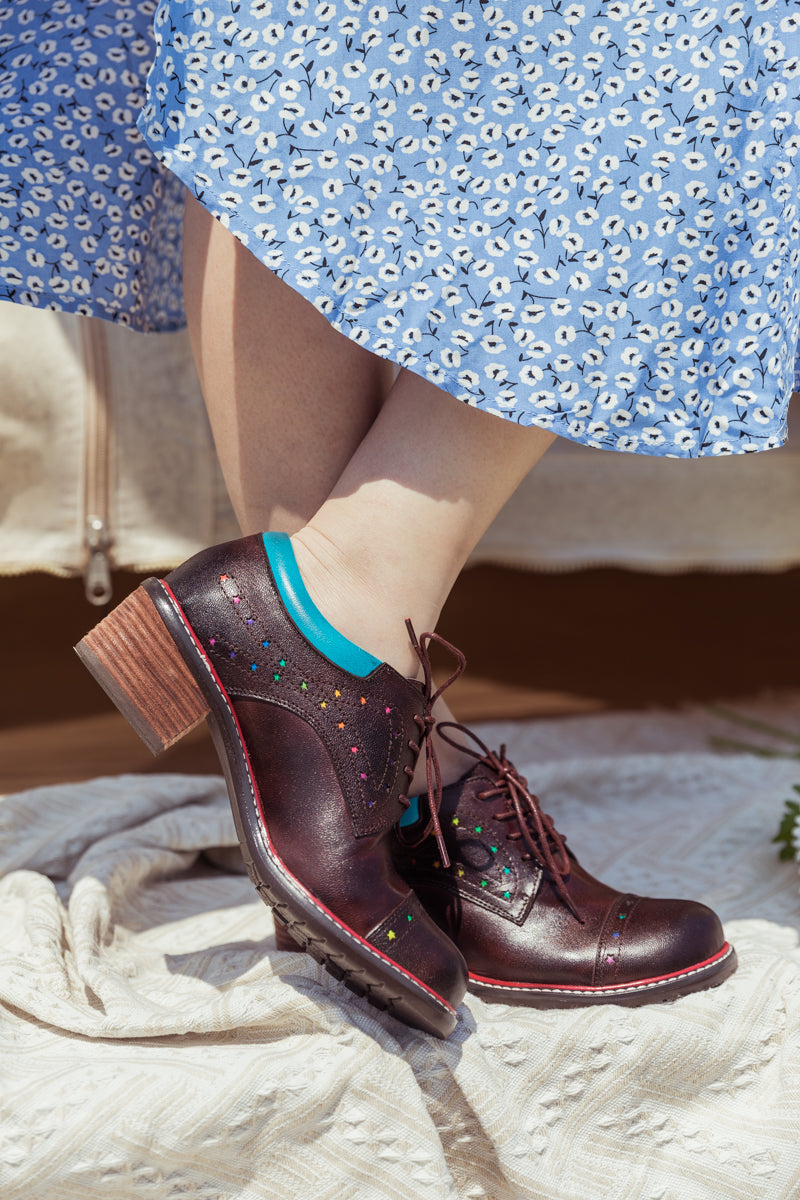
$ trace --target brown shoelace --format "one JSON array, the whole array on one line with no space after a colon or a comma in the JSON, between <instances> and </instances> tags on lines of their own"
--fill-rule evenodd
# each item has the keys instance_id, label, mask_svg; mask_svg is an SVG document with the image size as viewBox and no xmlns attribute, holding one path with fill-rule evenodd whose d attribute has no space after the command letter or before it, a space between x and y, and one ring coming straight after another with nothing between
<instances>
[{"instance_id":1,"label":"brown shoelace","mask_svg":"<svg viewBox=\"0 0 800 1200\"><path fill-rule=\"evenodd\" d=\"M479 737L469 728L456 722L438 722L437 732L452 746L467 753L489 768L496 780L495 786L478 793L477 798L483 802L499 796L505 801L503 810L493 814L494 819L503 822L516 822L516 827L507 832L506 836L509 841L523 841L527 851L522 854L523 861L533 859L548 872L558 895L579 922L583 920L567 890L565 881L570 872L570 862L564 839L555 828L552 818L542 810L538 797L530 791L527 781L507 758L505 744L501 745L499 753L489 750ZM480 747L481 753L466 745L449 737L443 731L446 727L467 735Z\"/></svg>"},{"instance_id":2,"label":"brown shoelace","mask_svg":"<svg viewBox=\"0 0 800 1200\"><path fill-rule=\"evenodd\" d=\"M432 714L433 707L442 694L462 673L466 665L466 658L459 650L436 633L423 633L418 640L411 622L407 618L406 625L412 645L422 666L425 692L425 708L423 714L414 718L421 735L419 743L412 742L408 743L418 756L424 746L426 757L426 778L430 818L420 838L420 842L433 831L444 867L449 867L450 863L439 820L439 812L443 789L441 772L432 733L437 723ZM451 653L456 659L456 668L446 681L434 690L434 684L429 649L431 642L435 642ZM405 794L399 798L407 809L410 802ZM413 778L414 770L406 766L405 772L409 779Z\"/></svg>"}]
</instances>

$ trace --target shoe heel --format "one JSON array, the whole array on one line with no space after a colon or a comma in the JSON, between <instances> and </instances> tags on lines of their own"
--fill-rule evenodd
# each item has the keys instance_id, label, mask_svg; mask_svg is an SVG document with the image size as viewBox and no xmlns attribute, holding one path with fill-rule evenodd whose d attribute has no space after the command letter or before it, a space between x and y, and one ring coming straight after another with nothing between
<instances>
[{"instance_id":1,"label":"shoe heel","mask_svg":"<svg viewBox=\"0 0 800 1200\"><path fill-rule=\"evenodd\" d=\"M161 753L202 721L208 712L208 704L186 665L148 593L140 586L78 643L75 649L80 659L154 755Z\"/></svg>"}]
</instances>

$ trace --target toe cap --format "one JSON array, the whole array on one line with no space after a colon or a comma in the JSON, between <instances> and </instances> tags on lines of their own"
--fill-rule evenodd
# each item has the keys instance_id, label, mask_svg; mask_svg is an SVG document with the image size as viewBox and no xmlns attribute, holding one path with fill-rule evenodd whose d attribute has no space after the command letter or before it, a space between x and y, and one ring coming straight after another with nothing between
<instances>
[{"instance_id":1,"label":"toe cap","mask_svg":"<svg viewBox=\"0 0 800 1200\"><path fill-rule=\"evenodd\" d=\"M627 915L624 931L611 927L600 950L598 966L599 982L627 982L657 978L682 972L704 963L718 955L725 945L725 937L720 920L710 908L698 902L639 898Z\"/></svg>"}]
</instances>

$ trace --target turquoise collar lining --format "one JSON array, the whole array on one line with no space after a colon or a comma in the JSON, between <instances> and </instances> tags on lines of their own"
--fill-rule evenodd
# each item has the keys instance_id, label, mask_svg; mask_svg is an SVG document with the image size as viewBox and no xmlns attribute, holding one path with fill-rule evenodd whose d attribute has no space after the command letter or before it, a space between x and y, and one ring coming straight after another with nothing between
<instances>
[{"instance_id":1,"label":"turquoise collar lining","mask_svg":"<svg viewBox=\"0 0 800 1200\"><path fill-rule=\"evenodd\" d=\"M409 807L401 816L399 823L400 827L407 827L413 825L419 821L420 817L420 796L414 796L409 799Z\"/></svg>"},{"instance_id":2,"label":"turquoise collar lining","mask_svg":"<svg viewBox=\"0 0 800 1200\"><path fill-rule=\"evenodd\" d=\"M289 536L285 533L263 533L262 538L277 589L290 616L299 630L313 646L339 667L356 676L365 677L381 665L380 660L358 646L336 630L325 618L313 602L301 577Z\"/></svg>"}]
</instances>

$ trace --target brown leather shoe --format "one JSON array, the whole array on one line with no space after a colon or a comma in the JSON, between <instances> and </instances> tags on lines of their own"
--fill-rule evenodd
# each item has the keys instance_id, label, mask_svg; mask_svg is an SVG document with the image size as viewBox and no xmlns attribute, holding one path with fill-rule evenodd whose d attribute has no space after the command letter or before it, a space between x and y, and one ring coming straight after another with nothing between
<instances>
[{"instance_id":1,"label":"brown leather shoe","mask_svg":"<svg viewBox=\"0 0 800 1200\"><path fill-rule=\"evenodd\" d=\"M595 880L582 868L501 748L500 754L491 753L475 735L459 726L482 747L476 765L461 781L444 789L439 816L452 867L445 869L436 845L429 839L416 847L412 845L424 831L424 820L399 830L394 862L434 919L462 951L469 967L469 988L487 1000L544 1007L563 1007L612 1002L633 1005L669 999L723 982L736 968L736 957L715 914L703 904L679 900L658 900L623 894Z\"/></svg>"},{"instance_id":2,"label":"brown leather shoe","mask_svg":"<svg viewBox=\"0 0 800 1200\"><path fill-rule=\"evenodd\" d=\"M403 790L431 725L431 688L405 678L343 638L322 618L305 591L286 535L267 535L269 542L255 535L201 552L162 580L149 579L80 643L77 653L146 742L157 753L205 717L209 722L226 779L244 859L257 890L296 939L351 989L408 1024L443 1037L452 1032L466 984L466 967L460 954L424 910L391 863L392 828L403 812Z\"/></svg>"}]
</instances>

